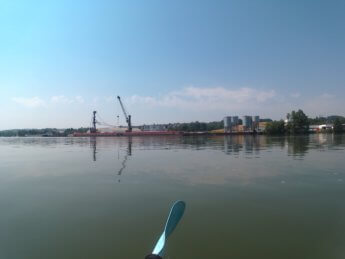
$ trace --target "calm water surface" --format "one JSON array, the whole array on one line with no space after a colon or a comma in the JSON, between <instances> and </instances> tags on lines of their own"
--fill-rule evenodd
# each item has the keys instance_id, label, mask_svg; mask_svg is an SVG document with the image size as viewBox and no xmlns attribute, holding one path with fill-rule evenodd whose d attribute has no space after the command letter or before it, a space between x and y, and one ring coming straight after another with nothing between
<instances>
[{"instance_id":1,"label":"calm water surface","mask_svg":"<svg viewBox=\"0 0 345 259\"><path fill-rule=\"evenodd\" d=\"M0 138L0 259L35 259L39 258L62 259L108 259L112 258L131 259L143 259L152 249L162 230L170 207L174 200L186 200L187 208L183 219L169 240L165 258L169 259L252 258L276 259L283 258L319 259L345 258L345 135L312 135L287 138L283 137L249 136L192 138L169 137L121 138Z\"/></svg>"}]
</instances>

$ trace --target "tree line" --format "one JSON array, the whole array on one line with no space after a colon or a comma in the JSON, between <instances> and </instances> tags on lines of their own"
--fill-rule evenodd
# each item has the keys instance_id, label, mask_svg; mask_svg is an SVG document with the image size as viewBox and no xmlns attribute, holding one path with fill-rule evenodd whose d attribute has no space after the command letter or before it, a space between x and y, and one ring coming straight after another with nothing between
<instances>
[{"instance_id":1,"label":"tree line","mask_svg":"<svg viewBox=\"0 0 345 259\"><path fill-rule=\"evenodd\" d=\"M224 128L224 123L223 121L203 122L196 121L194 122L186 123L182 123L168 124L168 130L178 131L191 132L198 132L203 131L201 132L215 130Z\"/></svg>"},{"instance_id":2,"label":"tree line","mask_svg":"<svg viewBox=\"0 0 345 259\"><path fill-rule=\"evenodd\" d=\"M287 124L282 120L269 122L266 127L265 132L271 135L278 134L276 135L289 134L305 134L309 132L310 125L333 124L333 133L340 133L344 131L342 126L345 122L345 118L341 116L317 117L314 119L310 118L300 109L297 111L293 111L287 114Z\"/></svg>"},{"instance_id":3,"label":"tree line","mask_svg":"<svg viewBox=\"0 0 345 259\"><path fill-rule=\"evenodd\" d=\"M90 129L82 127L77 129L71 128L61 130L54 128L34 129L16 129L6 130L0 131L0 137L12 137L17 136L21 137L30 136L45 136L60 137L64 137L74 133L74 132L83 133L87 132Z\"/></svg>"}]
</instances>

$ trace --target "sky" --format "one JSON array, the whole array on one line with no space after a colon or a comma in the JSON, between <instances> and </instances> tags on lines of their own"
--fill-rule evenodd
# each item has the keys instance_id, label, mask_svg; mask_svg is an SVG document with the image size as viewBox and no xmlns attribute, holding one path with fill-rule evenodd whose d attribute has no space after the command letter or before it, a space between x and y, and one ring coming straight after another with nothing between
<instances>
[{"instance_id":1,"label":"sky","mask_svg":"<svg viewBox=\"0 0 345 259\"><path fill-rule=\"evenodd\" d=\"M188 0L146 0L100 1L86 0L33 1L1 0L0 5L0 121L0 129L53 127L58 128L89 126L92 113L96 109L103 121L115 125L119 114L121 124L126 124L116 96L120 95L135 125L157 123L200 121L218 121L227 115L259 115L264 118L281 119L292 110L302 109L309 116L345 115L345 15L345 1L307 0L278 1L274 0Z\"/></svg>"}]
</instances>

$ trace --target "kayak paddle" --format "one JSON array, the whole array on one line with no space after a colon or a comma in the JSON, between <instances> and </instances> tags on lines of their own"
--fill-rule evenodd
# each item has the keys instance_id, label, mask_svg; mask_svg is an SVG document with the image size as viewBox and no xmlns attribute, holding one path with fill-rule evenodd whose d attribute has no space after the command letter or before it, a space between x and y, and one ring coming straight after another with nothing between
<instances>
[{"instance_id":1,"label":"kayak paddle","mask_svg":"<svg viewBox=\"0 0 345 259\"><path fill-rule=\"evenodd\" d=\"M183 216L186 205L184 201L176 201L173 205L170 211L164 230L152 252L152 254L145 257L145 259L162 259L162 257L165 245L167 239L174 230L182 217Z\"/></svg>"}]
</instances>

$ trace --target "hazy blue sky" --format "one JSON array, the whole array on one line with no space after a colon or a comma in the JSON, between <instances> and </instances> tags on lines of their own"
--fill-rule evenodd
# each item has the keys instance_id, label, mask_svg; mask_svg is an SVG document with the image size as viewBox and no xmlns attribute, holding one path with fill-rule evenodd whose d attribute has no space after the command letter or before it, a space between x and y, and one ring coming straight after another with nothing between
<instances>
[{"instance_id":1,"label":"hazy blue sky","mask_svg":"<svg viewBox=\"0 0 345 259\"><path fill-rule=\"evenodd\" d=\"M302 108L309 116L337 114L345 116L345 1L293 0L243 0L211 1L193 0L89 1L85 0L33 1L1 0L0 5L0 129L39 127L71 127L88 126L93 108L97 110L106 122L115 123L117 115L121 115L121 120L124 124L122 113L115 97L120 94L132 116L134 124L186 121L208 121L219 120L225 115L257 115L279 119L292 109Z\"/></svg>"}]
</instances>

